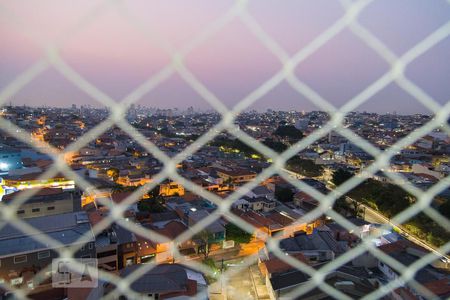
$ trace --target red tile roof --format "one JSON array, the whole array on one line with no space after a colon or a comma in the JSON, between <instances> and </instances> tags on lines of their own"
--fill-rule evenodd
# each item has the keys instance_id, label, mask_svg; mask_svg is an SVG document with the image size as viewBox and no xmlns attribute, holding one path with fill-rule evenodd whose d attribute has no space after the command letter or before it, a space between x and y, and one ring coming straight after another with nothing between
<instances>
[{"instance_id":1,"label":"red tile roof","mask_svg":"<svg viewBox=\"0 0 450 300\"><path fill-rule=\"evenodd\" d=\"M388 254L390 253L407 251L405 250L408 248L413 248L426 253L431 252L426 249L408 240L400 240L395 242L382 245L378 248L382 251Z\"/></svg>"},{"instance_id":2,"label":"red tile roof","mask_svg":"<svg viewBox=\"0 0 450 300\"><path fill-rule=\"evenodd\" d=\"M434 281L424 284L424 288L425 287L436 295L439 296L444 296L450 294L450 279L448 279L444 278L444 279Z\"/></svg>"},{"instance_id":3,"label":"red tile roof","mask_svg":"<svg viewBox=\"0 0 450 300\"><path fill-rule=\"evenodd\" d=\"M268 273L280 273L288 271L292 269L295 269L295 267L287 263L281 259L277 257L274 257L264 262L265 265L267 269ZM306 264L308 264L308 261L304 255L300 253L296 253L294 254L290 254L290 256L297 260Z\"/></svg>"}]
</instances>

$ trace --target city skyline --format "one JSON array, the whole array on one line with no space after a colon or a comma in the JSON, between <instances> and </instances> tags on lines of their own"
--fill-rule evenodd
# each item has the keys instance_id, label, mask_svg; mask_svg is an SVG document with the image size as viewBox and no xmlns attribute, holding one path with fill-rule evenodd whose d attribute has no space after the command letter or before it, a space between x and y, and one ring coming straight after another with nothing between
<instances>
[{"instance_id":1,"label":"city skyline","mask_svg":"<svg viewBox=\"0 0 450 300\"><path fill-rule=\"evenodd\" d=\"M3 103L2 108L9 108L7 107L17 108L24 107L32 109L47 109L70 110L76 109L79 110L85 108L85 109L100 110L109 110L108 106L97 106L86 104L78 105L74 103L62 106L52 105L26 105L28 104L17 105L13 102ZM220 114L219 112L211 108L205 109L201 109L197 107L191 106L185 108L169 107L158 107L138 104L140 105L135 107L137 110L150 111L158 112L171 111L176 115L186 113L213 114ZM243 110L242 113L247 113L255 112L258 114L263 114L271 112L280 112L302 114L307 114L315 112L333 113L332 111L328 111L317 109L306 110L296 109L269 109L271 108L257 110L259 109L255 108ZM355 110L348 113L346 115L355 114L363 114L388 115L407 116L418 115L431 116L434 114L425 112L407 113L395 111L389 111L381 112L366 110Z\"/></svg>"},{"instance_id":2,"label":"city skyline","mask_svg":"<svg viewBox=\"0 0 450 300\"><path fill-rule=\"evenodd\" d=\"M74 34L61 49L61 55L68 65L109 96L118 101L130 93L148 78L161 70L170 60L169 56L124 19L118 10L113 8L101 13L96 20ZM232 107L276 73L282 65L237 18L186 56L185 64L200 81L228 107ZM296 67L295 75L338 108L388 71L388 64L346 28ZM1 17L0 35L4 43L0 60L0 89L4 88L42 56L44 52L25 34L23 29L43 43L50 42L71 28L86 12L98 3L90 1L80 1L76 3L45 1L39 10L32 9L23 1L6 2L1 4L24 24L19 28L7 18ZM399 57L446 22L450 16L450 10L446 2L436 0L431 3L419 1L374 1L359 15L359 22L385 43ZM277 41L288 54L292 55L305 46L342 16L344 11L338 2L316 1L312 3L289 2L281 7L267 1L249 3L248 10L261 27ZM234 1L196 2L180 2L178 6L143 2L126 4L129 12L178 50L200 33L203 28L225 13L232 5ZM73 103L102 106L72 84L52 67L41 74L7 101L14 104L68 106ZM450 67L446 60L450 51L450 40L447 38L419 57L406 70L405 75L441 104L447 103L450 88L446 82ZM185 109L190 106L204 110L213 108L178 75L174 74L135 104L153 107ZM356 110L383 113L396 111L403 114L430 113L425 107L395 84L390 84ZM300 95L284 81L253 104L249 109L302 110L322 110Z\"/></svg>"}]
</instances>

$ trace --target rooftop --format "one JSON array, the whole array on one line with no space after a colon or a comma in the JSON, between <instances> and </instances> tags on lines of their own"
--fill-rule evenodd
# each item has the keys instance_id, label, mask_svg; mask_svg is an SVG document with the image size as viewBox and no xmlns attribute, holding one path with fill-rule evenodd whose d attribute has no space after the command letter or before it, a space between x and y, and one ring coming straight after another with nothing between
<instances>
[{"instance_id":1,"label":"rooftop","mask_svg":"<svg viewBox=\"0 0 450 300\"><path fill-rule=\"evenodd\" d=\"M1 222L0 225L5 225L0 230L0 257L5 257L20 253L32 252L47 249L54 249L54 247L43 242L45 237L53 239L65 246L77 243L84 243L91 242L95 240L88 218L85 212L78 212L74 213L70 213L26 219L22 221L42 233L32 234L24 233L6 222ZM77 241L81 238L80 242Z\"/></svg>"}]
</instances>

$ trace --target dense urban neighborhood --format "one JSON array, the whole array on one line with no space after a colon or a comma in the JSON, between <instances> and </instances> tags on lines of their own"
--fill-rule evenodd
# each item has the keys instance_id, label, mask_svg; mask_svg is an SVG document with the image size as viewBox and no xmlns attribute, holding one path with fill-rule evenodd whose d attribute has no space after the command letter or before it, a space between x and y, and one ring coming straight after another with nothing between
<instances>
[{"instance_id":1,"label":"dense urban neighborhood","mask_svg":"<svg viewBox=\"0 0 450 300\"><path fill-rule=\"evenodd\" d=\"M124 279L142 266L151 266L128 286L134 293L154 299L186 299L193 296L203 299L285 299L298 288L307 287L313 279L307 270L320 270L368 241L370 246L326 273L324 283L350 298L360 298L397 279L402 282L384 299L426 299L423 288L442 299L450 298L450 259L439 248L450 241L448 227L436 220L436 215L448 221L450 217L450 187L442 188L419 213L398 223L396 215L421 204L414 191L427 191L450 175L450 135L439 126L414 140L409 136L434 118L429 115L380 114L365 112L350 112L341 127L328 130L329 114L321 111L246 111L237 116L233 132L219 129L220 113L193 109L160 109L131 105L125 117L128 127L115 125L100 131L97 126L109 117L109 109L73 105L69 108L13 106L4 106L0 112L2 118L14 124L0 131L0 160L2 223L0 227L0 279L3 297L13 297L12 289L23 289L31 299L96 299L100 297L135 298L122 292L117 282L106 281L101 275L97 285L89 288L54 287L52 261L65 249L73 249L74 259L95 259L100 274L107 273ZM435 253L435 259L420 268L411 281L400 278L402 271L430 253ZM161 161L158 150L176 161L176 176L162 176L168 161ZM300 299L330 299L321 287L313 286ZM388 166L372 170L377 154L393 150ZM69 169L55 169L61 154ZM277 157L285 158L284 168L274 168ZM271 240L277 240L283 257L271 247ZM401 264L403 269L376 254L381 253ZM407 145L398 150L394 145L409 138ZM232 199L227 212L221 210L221 201L227 203ZM213 139L198 140L205 134L213 134ZM354 177L358 180L353 187L345 188ZM183 155L185 149L194 149L190 155ZM363 138L368 144L358 143L358 137Z\"/></svg>"}]
</instances>

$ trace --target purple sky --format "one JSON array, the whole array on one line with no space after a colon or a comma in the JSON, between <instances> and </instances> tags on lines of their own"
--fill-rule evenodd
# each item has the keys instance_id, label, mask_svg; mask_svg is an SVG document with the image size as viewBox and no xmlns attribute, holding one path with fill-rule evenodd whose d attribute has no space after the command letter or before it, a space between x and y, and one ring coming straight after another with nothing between
<instances>
[{"instance_id":1,"label":"purple sky","mask_svg":"<svg viewBox=\"0 0 450 300\"><path fill-rule=\"evenodd\" d=\"M130 25L117 10L111 8L70 38L61 51L64 60L87 80L118 101L167 64L170 58L163 50ZM237 18L186 57L186 65L211 91L230 108L277 72L282 67L278 61ZM295 73L299 78L336 106L342 105L386 72L389 66L350 31L344 30L298 66ZM392 49L396 54L401 55L436 29L450 20L450 5L444 0L374 0L359 17L359 21ZM306 1L253 0L249 5L249 11L261 25L289 54L293 54L306 45L344 14L337 1L322 0ZM132 15L175 47L181 47L199 33L203 28L225 12L234 2L229 0L165 1L136 0L125 2ZM50 42L74 26L78 20L101 1L90 0L2 0L0 5L8 9L7 15L14 14L28 31L42 41ZM407 76L440 103L446 103L450 98L450 38L447 38L413 62L406 70ZM43 55L40 48L2 14L0 14L0 90ZM10 100L16 104L68 106L73 103L99 105L95 101L70 83L55 70L50 69L39 76ZM176 74L144 97L138 104L164 108L184 108L191 106L209 110L209 105ZM424 107L394 84L391 84L358 109L379 112L396 111L400 113L429 112ZM252 107L258 109L283 109L312 110L318 108L296 92L287 83L282 82Z\"/></svg>"}]
</instances>

